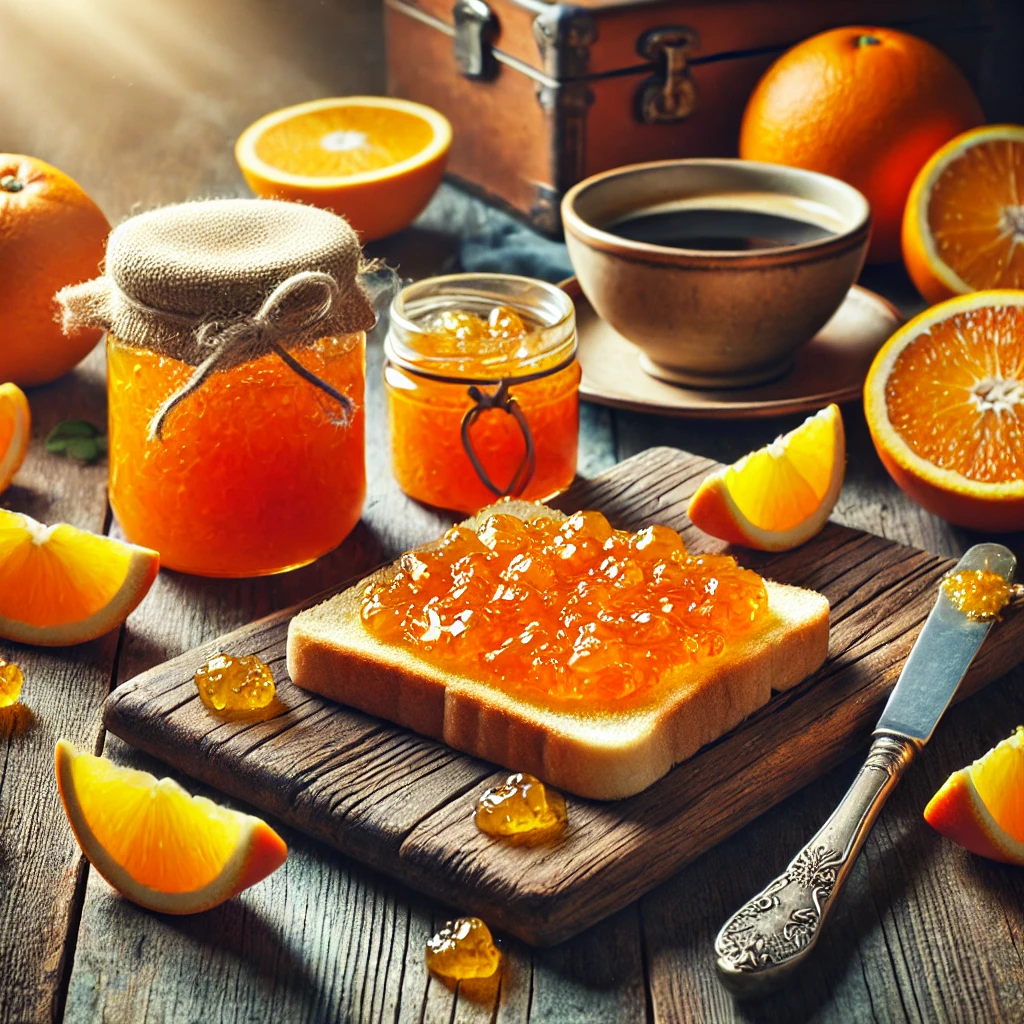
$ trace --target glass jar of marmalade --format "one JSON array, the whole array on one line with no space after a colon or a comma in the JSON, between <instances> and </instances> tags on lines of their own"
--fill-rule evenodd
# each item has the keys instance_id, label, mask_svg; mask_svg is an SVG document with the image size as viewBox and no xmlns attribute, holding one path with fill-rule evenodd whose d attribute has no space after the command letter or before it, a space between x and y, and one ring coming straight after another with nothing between
<instances>
[{"instance_id":1,"label":"glass jar of marmalade","mask_svg":"<svg viewBox=\"0 0 1024 1024\"><path fill-rule=\"evenodd\" d=\"M400 488L409 496L429 504L471 513L506 495L542 501L567 488L575 475L579 424L578 390L581 373L576 357L575 311L570 297L558 287L534 279L500 274L462 274L428 279L404 288L392 303L385 372L392 469Z\"/></svg>"},{"instance_id":2,"label":"glass jar of marmalade","mask_svg":"<svg viewBox=\"0 0 1024 1024\"><path fill-rule=\"evenodd\" d=\"M339 408L319 389L300 377L274 351L210 377L204 386L183 399L168 415L159 439L148 428L161 405L187 382L194 368L108 334L107 345L110 506L129 540L159 551L163 566L205 576L252 576L280 572L309 563L339 545L359 520L365 496L364 425L365 333L361 332L339 337L325 337L295 353L303 366L352 400L351 415L342 423Z\"/></svg>"},{"instance_id":3,"label":"glass jar of marmalade","mask_svg":"<svg viewBox=\"0 0 1024 1024\"><path fill-rule=\"evenodd\" d=\"M358 522L365 496L364 429L365 332L375 319L361 281L358 239L345 220L321 209L267 200L214 200L161 208L124 221L109 237L104 276L59 293L68 326L90 324L107 328L110 502L128 540L158 550L163 566L198 575L235 577L271 574L307 564L338 545Z\"/></svg>"}]
</instances>

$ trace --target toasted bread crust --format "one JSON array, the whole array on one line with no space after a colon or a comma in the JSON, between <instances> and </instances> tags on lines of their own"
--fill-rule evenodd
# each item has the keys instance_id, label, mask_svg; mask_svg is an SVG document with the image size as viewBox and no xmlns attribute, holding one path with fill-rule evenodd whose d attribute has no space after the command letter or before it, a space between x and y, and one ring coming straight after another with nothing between
<instances>
[{"instance_id":1,"label":"toasted bread crust","mask_svg":"<svg viewBox=\"0 0 1024 1024\"><path fill-rule=\"evenodd\" d=\"M543 708L484 683L440 669L405 648L380 642L361 622L360 605L365 586L394 572L392 565L316 607L297 614L289 626L287 654L289 672L296 685L415 730L471 754L538 777L584 797L612 800L638 793L707 743L715 740L769 700L772 692L789 688L814 671L825 660L828 638L828 602L821 594L768 581L768 615L757 631L731 643L725 655L697 665L680 666L668 674L651 695L613 712L587 713L574 706L561 711ZM526 517L552 511L523 502L502 505L501 511Z\"/></svg>"}]
</instances>

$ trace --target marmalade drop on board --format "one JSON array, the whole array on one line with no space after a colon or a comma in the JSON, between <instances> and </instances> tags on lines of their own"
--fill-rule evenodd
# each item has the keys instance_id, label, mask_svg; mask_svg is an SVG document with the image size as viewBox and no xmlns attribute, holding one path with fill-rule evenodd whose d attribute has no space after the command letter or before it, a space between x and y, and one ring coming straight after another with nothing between
<instances>
[{"instance_id":1,"label":"marmalade drop on board","mask_svg":"<svg viewBox=\"0 0 1024 1024\"><path fill-rule=\"evenodd\" d=\"M275 695L275 686L272 671L257 655L236 656L220 653L195 671L194 680L203 703L213 711L252 711L261 709L270 704Z\"/></svg>"},{"instance_id":2,"label":"marmalade drop on board","mask_svg":"<svg viewBox=\"0 0 1024 1024\"><path fill-rule=\"evenodd\" d=\"M477 802L474 818L479 829L487 834L511 840L533 843L553 838L562 832L568 822L564 797L530 774L515 773L508 776L502 785L488 789Z\"/></svg>"}]
</instances>

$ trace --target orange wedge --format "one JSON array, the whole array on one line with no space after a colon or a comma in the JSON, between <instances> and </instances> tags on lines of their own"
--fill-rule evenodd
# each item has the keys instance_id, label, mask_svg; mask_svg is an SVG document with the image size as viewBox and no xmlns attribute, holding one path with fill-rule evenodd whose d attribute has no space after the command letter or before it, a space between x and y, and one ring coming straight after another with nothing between
<instances>
[{"instance_id":1,"label":"orange wedge","mask_svg":"<svg viewBox=\"0 0 1024 1024\"><path fill-rule=\"evenodd\" d=\"M864 413L879 457L896 483L922 507L956 524L985 532L1024 529L1024 291L982 291L954 298L929 309L896 331L877 354L865 380Z\"/></svg>"},{"instance_id":2,"label":"orange wedge","mask_svg":"<svg viewBox=\"0 0 1024 1024\"><path fill-rule=\"evenodd\" d=\"M822 529L841 491L845 466L845 434L840 410L834 403L808 419L796 429L706 478L691 500L687 511L692 522L707 534L729 542L767 551L787 550L805 541Z\"/></svg>"},{"instance_id":3,"label":"orange wedge","mask_svg":"<svg viewBox=\"0 0 1024 1024\"><path fill-rule=\"evenodd\" d=\"M286 861L287 847L275 831L258 818L218 806L204 797L189 795L175 780L116 765L108 759L81 752L63 739L56 746L56 774L61 797L76 839L91 863L112 886L129 899L152 910L180 914L194 913L214 907L269 875Z\"/></svg>"},{"instance_id":4,"label":"orange wedge","mask_svg":"<svg viewBox=\"0 0 1024 1024\"><path fill-rule=\"evenodd\" d=\"M1024 288L1024 125L990 125L960 134L936 152L918 174L907 200L902 227L902 247L908 272L923 296L931 303L976 290L1002 288Z\"/></svg>"},{"instance_id":5,"label":"orange wedge","mask_svg":"<svg viewBox=\"0 0 1024 1024\"><path fill-rule=\"evenodd\" d=\"M52 646L74 644L98 637L122 623L150 589L159 567L159 555L154 551L84 531L65 524L46 526L23 514L0 509L0 637L25 643Z\"/></svg>"},{"instance_id":6,"label":"orange wedge","mask_svg":"<svg viewBox=\"0 0 1024 1024\"><path fill-rule=\"evenodd\" d=\"M442 114L424 105L393 98L357 96L312 101L272 112L249 126L236 141L235 157L250 187L258 196L297 201L324 207L345 217L365 242L392 234L408 226L426 205L442 180L452 136L451 125Z\"/></svg>"},{"instance_id":7,"label":"orange wedge","mask_svg":"<svg viewBox=\"0 0 1024 1024\"><path fill-rule=\"evenodd\" d=\"M0 384L0 492L8 487L22 464L27 453L30 438L31 422L28 400L24 393L15 383Z\"/></svg>"},{"instance_id":8,"label":"orange wedge","mask_svg":"<svg viewBox=\"0 0 1024 1024\"><path fill-rule=\"evenodd\" d=\"M999 861L1024 865L1024 727L1018 727L1014 733L969 766L953 773L928 803L923 815L929 824L943 835L974 853Z\"/></svg>"}]
</instances>

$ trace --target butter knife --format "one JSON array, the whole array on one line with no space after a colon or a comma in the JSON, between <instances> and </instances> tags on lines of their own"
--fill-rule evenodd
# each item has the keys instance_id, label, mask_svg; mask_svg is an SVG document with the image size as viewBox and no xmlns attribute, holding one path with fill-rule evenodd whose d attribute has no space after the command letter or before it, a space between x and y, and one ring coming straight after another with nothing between
<instances>
[{"instance_id":1,"label":"butter knife","mask_svg":"<svg viewBox=\"0 0 1024 1024\"><path fill-rule=\"evenodd\" d=\"M774 881L730 917L715 940L717 974L725 986L739 997L755 996L778 988L807 958L819 938L825 920L878 813L915 754L927 743L994 622L977 620L958 610L940 587L939 596L907 660L874 731L869 753L846 795L823 826ZM953 571L988 569L1011 583L1017 562L1012 552L1000 544L988 543L970 547Z\"/></svg>"}]
</instances>

